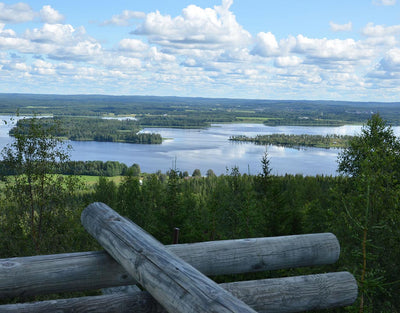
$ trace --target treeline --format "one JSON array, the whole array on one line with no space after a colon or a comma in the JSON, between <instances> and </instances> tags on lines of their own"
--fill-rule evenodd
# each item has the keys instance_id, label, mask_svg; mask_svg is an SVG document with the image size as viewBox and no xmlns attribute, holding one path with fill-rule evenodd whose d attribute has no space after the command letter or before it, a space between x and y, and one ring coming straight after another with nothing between
<instances>
[{"instance_id":1,"label":"treeline","mask_svg":"<svg viewBox=\"0 0 400 313\"><path fill-rule=\"evenodd\" d=\"M385 226L385 231L370 228L369 242L363 245L363 229L359 229L352 223L356 218L357 194L351 179L339 176L335 177L320 176L310 177L287 175L283 176L241 175L236 167L227 175L185 179L180 178L179 172L172 170L166 174L153 174L144 177L143 181L133 177L127 177L119 185L106 178L100 178L88 202L95 201L104 202L145 229L165 244L172 243L173 229L177 226L180 230L180 243L241 238L288 235L308 233L331 232L337 236L341 245L341 255L338 264L323 267L322 271L335 271L348 270L353 273L359 282L360 292L368 296L370 300L364 300L364 307L368 302L369 312L389 312L400 304L398 294L400 275L396 265L400 254L399 249L392 249L394 242L399 243L399 232L394 223ZM319 272L318 269L309 268L286 271L263 273L260 277L274 277L274 275L301 275ZM388 211L382 211L381 220L397 220L400 215L390 216ZM363 266L365 257L368 261L365 271ZM249 279L249 276L241 275L239 279ZM358 310L359 302L352 308ZM362 254L366 246L367 255ZM233 278L223 277L220 281ZM361 284L363 273L365 281Z\"/></svg>"},{"instance_id":2,"label":"treeline","mask_svg":"<svg viewBox=\"0 0 400 313\"><path fill-rule=\"evenodd\" d=\"M98 117L112 115L119 116L135 114L136 117L143 119L145 125L165 126L169 127L171 123L176 127L191 127L198 126L203 127L208 123L231 122L240 121L251 122L255 119L264 120L266 125L324 125L333 126L356 123L360 124L365 123L372 114L378 112L393 125L400 125L400 113L398 109L399 103L359 102L332 101L284 100L224 99L177 97L131 96L81 95L48 95L26 94L0 94L0 112L7 114L14 114L17 110L21 114L26 114L70 116L94 116ZM168 118L164 119L167 114Z\"/></svg>"},{"instance_id":3,"label":"treeline","mask_svg":"<svg viewBox=\"0 0 400 313\"><path fill-rule=\"evenodd\" d=\"M79 117L55 117L53 118L42 118L38 119L38 122L44 129L49 128L57 124L56 131L53 135L75 141L95 141L116 142L120 142L140 144L162 144L162 138L160 134L152 133L140 133L141 128L136 120L127 120L110 119ZM14 136L17 129L22 133L30 127L31 118L19 119L16 126L10 130L10 135Z\"/></svg>"},{"instance_id":4,"label":"treeline","mask_svg":"<svg viewBox=\"0 0 400 313\"><path fill-rule=\"evenodd\" d=\"M330 119L326 116L323 118L310 118L306 116L298 116L292 117L288 114L289 115L280 118L272 119L268 119L262 123L267 126L281 126L281 125L285 126L289 125L294 126L325 126L332 127L341 126L345 124L344 120L340 120ZM351 123L349 120L347 123Z\"/></svg>"},{"instance_id":5,"label":"treeline","mask_svg":"<svg viewBox=\"0 0 400 313\"><path fill-rule=\"evenodd\" d=\"M228 139L232 141L252 142L256 144L263 145L274 145L288 147L294 147L303 146L307 147L328 148L345 148L349 146L349 142L354 136L344 135L337 135L335 134L323 136L324 135L315 135L303 134L299 135L289 134L272 134L268 135L258 135L254 137L249 137L244 135L232 136Z\"/></svg>"},{"instance_id":6,"label":"treeline","mask_svg":"<svg viewBox=\"0 0 400 313\"><path fill-rule=\"evenodd\" d=\"M102 201L143 228L165 244L171 244L175 227L180 228L179 242L183 243L240 238L272 236L325 232L331 232L338 236L341 246L341 255L338 263L321 268L309 268L244 275L214 278L219 282L290 275L300 275L312 273L347 270L353 273L357 279L361 280L363 259L362 250L362 239L348 223L348 216L346 210L353 206L347 201L347 208L343 205L343 201L354 194L350 178L323 176L305 177L301 175L269 176L240 174L236 167L225 175L183 179L179 171L171 170L167 173L149 174L142 177L126 176L119 185L112 180L102 176L94 187L69 196L63 206L68 213L68 224L60 224L60 214L55 214L54 221L58 227L51 230L52 237L42 237L43 253L52 253L99 249L95 241L87 235L80 223L80 211L93 201ZM373 238L377 247L369 257L367 273L372 277L376 270L384 287L370 286L371 299L374 309L370 312L389 312L400 304L397 291L400 274L396 266L400 253L398 249L392 249L399 238L382 231L380 235ZM24 224L15 223L4 225L4 219L1 223L0 257L36 254L32 246ZM3 211L11 205L3 198ZM338 309L333 312L346 312ZM359 301L353 308L357 308ZM392 241L386 241L390 237Z\"/></svg>"},{"instance_id":7,"label":"treeline","mask_svg":"<svg viewBox=\"0 0 400 313\"><path fill-rule=\"evenodd\" d=\"M140 117L139 121L142 126L147 127L166 127L189 128L198 128L207 127L211 124L203 118L196 118L194 117L188 118L185 116L176 116L172 115L170 116L167 115L163 116L146 116Z\"/></svg>"},{"instance_id":8,"label":"treeline","mask_svg":"<svg viewBox=\"0 0 400 313\"><path fill-rule=\"evenodd\" d=\"M102 176L110 177L115 176L119 176L132 175L136 176L140 174L140 167L137 163L129 167L125 164L117 161L105 161L107 162L99 161L67 161L54 167L52 174L75 175ZM16 174L15 169L8 167L4 161L0 161L0 177L10 176Z\"/></svg>"}]
</instances>

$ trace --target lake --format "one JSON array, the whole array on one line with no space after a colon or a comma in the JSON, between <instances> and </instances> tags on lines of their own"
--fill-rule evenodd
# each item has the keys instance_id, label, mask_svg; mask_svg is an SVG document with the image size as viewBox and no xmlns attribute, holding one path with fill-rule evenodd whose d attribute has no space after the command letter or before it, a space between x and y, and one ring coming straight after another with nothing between
<instances>
[{"instance_id":1,"label":"lake","mask_svg":"<svg viewBox=\"0 0 400 313\"><path fill-rule=\"evenodd\" d=\"M140 165L142 172L153 173L159 170L165 172L172 168L176 168L182 171L188 171L190 175L197 167L204 176L208 169L212 169L217 175L224 174L233 167L237 166L241 173L257 174L261 172L261 159L266 149L268 153L273 174L280 175L288 174L319 175L336 175L338 149L330 149L308 148L297 149L274 146L259 146L252 143L229 142L229 137L233 135L245 135L250 137L259 134L283 133L288 134L325 134L353 135L360 132L361 126L349 125L338 127L266 126L259 124L213 124L210 128L200 129L150 128L146 128L142 131L160 133L163 138L168 138L160 145L153 145L118 143L100 142L68 142L72 145L71 160L98 160L105 161L109 160L123 162L129 166L135 163ZM10 124L0 123L0 145L1 149L13 140L8 135ZM9 120L9 116L0 116L0 121ZM394 127L395 134L400 133L400 127Z\"/></svg>"}]
</instances>

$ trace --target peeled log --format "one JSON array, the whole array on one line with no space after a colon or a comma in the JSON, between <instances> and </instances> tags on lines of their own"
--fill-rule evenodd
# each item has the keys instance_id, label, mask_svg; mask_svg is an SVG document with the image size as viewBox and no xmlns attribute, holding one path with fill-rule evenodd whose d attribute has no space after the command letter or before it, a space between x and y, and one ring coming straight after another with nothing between
<instances>
[{"instance_id":1,"label":"peeled log","mask_svg":"<svg viewBox=\"0 0 400 313\"><path fill-rule=\"evenodd\" d=\"M337 238L331 233L314 234L261 238L227 240L165 246L171 251L193 266L205 275L217 275L243 273L318 265L331 264L337 261L340 253L340 248ZM137 283L117 262L104 251L100 252L85 252L0 259L0 299L9 297L26 296L64 292L89 290L133 284Z\"/></svg>"},{"instance_id":2,"label":"peeled log","mask_svg":"<svg viewBox=\"0 0 400 313\"><path fill-rule=\"evenodd\" d=\"M134 223L124 218L103 203L96 202L90 205L82 212L81 221L85 228L121 266L149 292L168 312L173 313L217 312L256 313L252 309L187 263L173 253Z\"/></svg>"},{"instance_id":3,"label":"peeled log","mask_svg":"<svg viewBox=\"0 0 400 313\"><path fill-rule=\"evenodd\" d=\"M347 272L332 273L282 278L238 282L222 284L220 286L229 291L259 313L275 312L280 313L299 312L320 309L326 309L350 305L357 299L357 284L353 276ZM0 306L0 311L6 313L74 312L115 312L156 313L167 312L146 292L134 292L130 293L120 293L101 296L46 301L33 303L12 304Z\"/></svg>"}]
</instances>

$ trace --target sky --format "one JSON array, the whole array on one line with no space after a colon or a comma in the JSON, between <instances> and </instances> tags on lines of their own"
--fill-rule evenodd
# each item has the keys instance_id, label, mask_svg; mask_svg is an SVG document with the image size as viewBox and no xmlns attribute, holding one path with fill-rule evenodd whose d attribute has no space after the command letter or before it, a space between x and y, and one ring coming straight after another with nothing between
<instances>
[{"instance_id":1,"label":"sky","mask_svg":"<svg viewBox=\"0 0 400 313\"><path fill-rule=\"evenodd\" d=\"M102 1L86 0L31 0L22 2L6 1L0 3L0 93L79 94L183 96L223 98L370 101L400 101L400 1L394 0L245 0L170 0L147 0L143 1L125 0Z\"/></svg>"}]
</instances>

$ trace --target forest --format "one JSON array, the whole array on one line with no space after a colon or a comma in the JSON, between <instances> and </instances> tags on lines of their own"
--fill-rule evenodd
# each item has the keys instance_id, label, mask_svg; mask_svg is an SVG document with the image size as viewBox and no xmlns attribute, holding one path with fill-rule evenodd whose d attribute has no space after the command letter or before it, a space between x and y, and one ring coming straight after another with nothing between
<instances>
[{"instance_id":1,"label":"forest","mask_svg":"<svg viewBox=\"0 0 400 313\"><path fill-rule=\"evenodd\" d=\"M152 133L140 133L141 128L136 120L122 119L124 120L112 119L108 119L84 117L56 117L52 118L41 118L36 120L44 129L48 129L55 125L57 126L54 133L56 136L74 141L91 141L118 142L142 144L162 144L162 138L160 134ZM9 131L10 136L15 136L16 131L26 133L32 122L28 117L17 121L16 126Z\"/></svg>"},{"instance_id":2,"label":"forest","mask_svg":"<svg viewBox=\"0 0 400 313\"><path fill-rule=\"evenodd\" d=\"M280 125L333 126L348 124L364 124L375 112L379 114L392 125L400 125L399 102L365 102L290 100L268 100L246 99L209 98L169 97L140 96L73 95L9 94L0 93L0 114L13 114L17 111L22 115L33 114L40 115L85 116L89 117L120 116L135 116L142 127L152 126L171 127L208 127L210 123L255 122L273 126Z\"/></svg>"},{"instance_id":3,"label":"forest","mask_svg":"<svg viewBox=\"0 0 400 313\"><path fill-rule=\"evenodd\" d=\"M53 125L45 128L36 118L32 119L27 132L15 132L16 141L2 151L3 165L11 170L14 175L6 175L1 185L0 238L0 258L67 252L96 250L101 248L84 230L80 223L80 214L87 205L95 201L101 201L136 223L165 244L172 243L173 228L180 227L180 243L227 239L272 236L325 232L332 232L337 236L341 245L341 256L337 264L316 268L307 268L242 275L213 277L219 282L346 270L356 277L359 288L358 301L350 308L332 310L328 312L398 312L400 279L398 267L400 239L400 141L395 137L389 124L376 113L368 120L360 135L349 139L349 144L338 157L338 169L341 175L333 177L327 176L305 177L301 175L272 176L267 150L261 160L262 172L257 175L241 174L237 168L231 168L225 175L215 176L211 168L203 178L197 170L191 176L185 175L177 168L170 169L167 173L141 174L139 164L125 169L124 175L120 181L100 175L95 185L86 185L81 176L56 174L69 162L68 151L60 146L61 139L53 133ZM8 298L7 303L19 300Z\"/></svg>"},{"instance_id":4,"label":"forest","mask_svg":"<svg viewBox=\"0 0 400 313\"><path fill-rule=\"evenodd\" d=\"M349 142L352 138L352 136L344 135L314 135L304 134L300 135L288 134L272 134L270 135L258 135L254 137L249 137L242 135L232 136L228 139L232 141L245 142L252 142L259 145L274 145L288 147L305 147L328 148L344 148L348 147Z\"/></svg>"}]
</instances>

